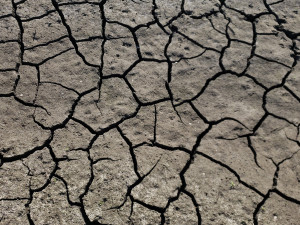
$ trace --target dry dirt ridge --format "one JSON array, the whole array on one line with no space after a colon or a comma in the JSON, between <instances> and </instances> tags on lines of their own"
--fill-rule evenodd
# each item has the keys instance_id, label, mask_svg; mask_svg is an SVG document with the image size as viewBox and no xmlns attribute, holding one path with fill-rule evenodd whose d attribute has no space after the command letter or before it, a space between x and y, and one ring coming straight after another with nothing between
<instances>
[{"instance_id":1,"label":"dry dirt ridge","mask_svg":"<svg viewBox=\"0 0 300 225\"><path fill-rule=\"evenodd\" d=\"M300 225L300 62L300 0L292 0L96 0L0 0L0 225L47 224L51 225L72 224L122 224L219 225Z\"/></svg>"}]
</instances>

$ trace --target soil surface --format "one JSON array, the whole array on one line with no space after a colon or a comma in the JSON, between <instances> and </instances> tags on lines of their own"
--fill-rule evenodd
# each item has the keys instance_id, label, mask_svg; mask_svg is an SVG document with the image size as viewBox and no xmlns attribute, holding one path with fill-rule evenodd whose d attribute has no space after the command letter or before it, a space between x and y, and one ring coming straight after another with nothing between
<instances>
[{"instance_id":1,"label":"soil surface","mask_svg":"<svg viewBox=\"0 0 300 225\"><path fill-rule=\"evenodd\" d=\"M73 224L127 224L148 225L152 224L189 225L201 224L206 225L300 225L300 0L80 0L0 0L0 224L6 225L33 224L50 225Z\"/></svg>"}]
</instances>

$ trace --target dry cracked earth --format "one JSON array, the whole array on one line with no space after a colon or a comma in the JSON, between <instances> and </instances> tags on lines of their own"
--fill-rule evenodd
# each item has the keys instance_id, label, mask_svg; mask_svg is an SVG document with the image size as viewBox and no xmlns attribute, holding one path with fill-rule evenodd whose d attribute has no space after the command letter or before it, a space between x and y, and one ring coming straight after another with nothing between
<instances>
[{"instance_id":1,"label":"dry cracked earth","mask_svg":"<svg viewBox=\"0 0 300 225\"><path fill-rule=\"evenodd\" d=\"M0 225L47 224L123 224L230 225L300 225L300 2L295 0L94 0L0 0L0 209Z\"/></svg>"}]
</instances>

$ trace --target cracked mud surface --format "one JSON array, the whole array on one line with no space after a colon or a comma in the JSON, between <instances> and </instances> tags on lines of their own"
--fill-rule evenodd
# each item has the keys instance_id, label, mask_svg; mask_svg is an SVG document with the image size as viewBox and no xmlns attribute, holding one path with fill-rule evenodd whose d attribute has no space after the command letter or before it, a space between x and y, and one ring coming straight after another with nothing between
<instances>
[{"instance_id":1,"label":"cracked mud surface","mask_svg":"<svg viewBox=\"0 0 300 225\"><path fill-rule=\"evenodd\" d=\"M257 225L298 225L300 219L300 2L296 0L198 0L1 0L0 15L0 214L0 224L148 224Z\"/></svg>"}]
</instances>

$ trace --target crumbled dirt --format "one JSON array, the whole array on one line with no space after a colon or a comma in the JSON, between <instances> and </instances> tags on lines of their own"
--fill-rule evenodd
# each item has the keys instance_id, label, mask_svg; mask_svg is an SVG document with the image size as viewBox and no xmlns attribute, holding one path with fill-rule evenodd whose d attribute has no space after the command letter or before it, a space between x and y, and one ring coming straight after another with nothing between
<instances>
[{"instance_id":1,"label":"crumbled dirt","mask_svg":"<svg viewBox=\"0 0 300 225\"><path fill-rule=\"evenodd\" d=\"M30 224L55 225L80 224L193 225L197 224L212 225L300 225L300 28L300 0L121 0L1 0L0 15L0 225Z\"/></svg>"}]
</instances>

